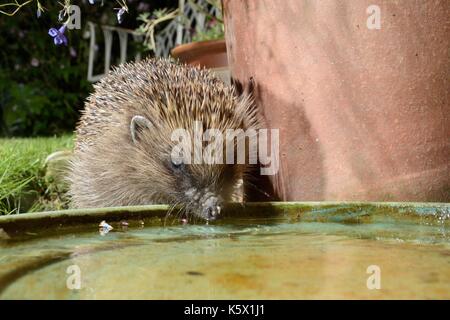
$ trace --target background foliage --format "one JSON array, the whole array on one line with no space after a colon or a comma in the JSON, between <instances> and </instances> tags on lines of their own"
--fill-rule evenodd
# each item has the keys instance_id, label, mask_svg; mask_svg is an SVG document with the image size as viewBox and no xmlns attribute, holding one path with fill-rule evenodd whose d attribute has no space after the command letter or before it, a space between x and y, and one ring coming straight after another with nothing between
<instances>
[{"instance_id":1,"label":"background foliage","mask_svg":"<svg viewBox=\"0 0 450 320\"><path fill-rule=\"evenodd\" d=\"M66 31L69 42L69 46L54 46L51 38L47 33L50 27L59 27L58 13L61 8L57 1L43 1L42 5L47 9L38 20L36 16L36 6L32 4L24 7L14 17L0 16L0 136L45 136L59 134L73 130L86 97L92 89L92 85L86 80L89 43L88 39L83 38L84 28L87 21L117 26L116 11L116 1L104 1L104 7L99 4L91 5L85 0L78 1L74 0L73 4L80 5L82 29ZM163 6L176 6L177 1L129 1L129 13L125 14L121 27L134 29L138 26L137 17L141 12L151 11Z\"/></svg>"}]
</instances>

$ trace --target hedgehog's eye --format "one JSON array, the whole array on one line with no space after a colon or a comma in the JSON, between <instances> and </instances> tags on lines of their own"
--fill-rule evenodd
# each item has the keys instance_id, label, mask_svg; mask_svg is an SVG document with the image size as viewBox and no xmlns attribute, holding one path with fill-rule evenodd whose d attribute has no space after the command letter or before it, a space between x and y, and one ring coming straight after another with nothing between
<instances>
[{"instance_id":1,"label":"hedgehog's eye","mask_svg":"<svg viewBox=\"0 0 450 320\"><path fill-rule=\"evenodd\" d=\"M171 159L171 166L173 170L177 171L181 171L185 168L184 167L183 159Z\"/></svg>"}]
</instances>

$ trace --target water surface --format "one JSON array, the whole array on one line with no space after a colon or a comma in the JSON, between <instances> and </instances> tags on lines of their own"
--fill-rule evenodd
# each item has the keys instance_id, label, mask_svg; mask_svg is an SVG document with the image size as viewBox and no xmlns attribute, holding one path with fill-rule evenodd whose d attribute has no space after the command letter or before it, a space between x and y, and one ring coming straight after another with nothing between
<instances>
[{"instance_id":1,"label":"water surface","mask_svg":"<svg viewBox=\"0 0 450 320\"><path fill-rule=\"evenodd\" d=\"M0 241L0 299L129 299L252 299L381 298L450 299L450 253L449 228L444 225L385 223L351 224L323 222L306 222L283 219L228 219L214 224L206 225L196 224L143 227L136 224L124 228L117 222L113 230L103 236L95 226L23 234ZM81 290L72 290L67 288L68 267L76 265L81 273ZM368 289L368 266L377 266L381 272L380 289Z\"/></svg>"}]
</instances>

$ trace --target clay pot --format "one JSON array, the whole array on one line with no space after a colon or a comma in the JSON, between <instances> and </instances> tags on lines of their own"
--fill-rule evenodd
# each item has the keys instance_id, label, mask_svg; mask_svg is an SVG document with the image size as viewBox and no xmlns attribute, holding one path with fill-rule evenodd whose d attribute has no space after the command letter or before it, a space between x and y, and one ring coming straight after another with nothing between
<instances>
[{"instance_id":1,"label":"clay pot","mask_svg":"<svg viewBox=\"0 0 450 320\"><path fill-rule=\"evenodd\" d=\"M171 53L173 57L178 59L182 62L189 64L196 65L208 68L214 68L225 67L228 65L227 61L227 57L225 40L212 40L206 41L194 42L180 45L171 50Z\"/></svg>"},{"instance_id":2,"label":"clay pot","mask_svg":"<svg viewBox=\"0 0 450 320\"><path fill-rule=\"evenodd\" d=\"M233 81L240 87L246 87L252 77L256 84L255 95L257 105L269 128L278 128L280 132L280 172L269 179L278 197L283 200L450 201L450 63L449 59L450 31L448 20L450 9L446 0L420 2L380 0L375 3L380 7L381 21L380 29L370 29L367 24L373 14L368 8L373 2L364 0L328 1L286 0L281 3L270 0L246 1L224 0L224 21L229 64Z\"/></svg>"}]
</instances>

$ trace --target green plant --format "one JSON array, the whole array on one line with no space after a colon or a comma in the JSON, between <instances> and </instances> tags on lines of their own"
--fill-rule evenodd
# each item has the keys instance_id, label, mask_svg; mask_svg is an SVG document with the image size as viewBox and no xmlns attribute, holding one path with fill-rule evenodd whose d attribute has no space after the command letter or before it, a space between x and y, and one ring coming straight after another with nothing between
<instances>
[{"instance_id":1,"label":"green plant","mask_svg":"<svg viewBox=\"0 0 450 320\"><path fill-rule=\"evenodd\" d=\"M199 30L196 30L192 39L194 42L201 41L214 40L219 39L223 39L224 35L224 27L223 23L218 20L214 18L211 18L207 19L207 28Z\"/></svg>"},{"instance_id":2,"label":"green plant","mask_svg":"<svg viewBox=\"0 0 450 320\"><path fill-rule=\"evenodd\" d=\"M223 20L221 16L217 16L210 14L208 8L212 8L221 9L221 0L206 0L206 6L199 5L199 4L192 0L189 0L189 3L199 12L205 15L205 28L200 28L196 27L192 39L194 41L204 41L209 40L224 39L224 25Z\"/></svg>"},{"instance_id":3,"label":"green plant","mask_svg":"<svg viewBox=\"0 0 450 320\"><path fill-rule=\"evenodd\" d=\"M171 20L179 16L179 10L177 9L170 11L167 7L162 9L158 9L153 11L153 13L146 12L138 16L138 21L141 21L143 23L136 30L137 33L144 36L144 41L143 43L147 50L155 50L155 42L154 35L156 27L160 24L166 21Z\"/></svg>"},{"instance_id":4,"label":"green plant","mask_svg":"<svg viewBox=\"0 0 450 320\"><path fill-rule=\"evenodd\" d=\"M220 0L206 0L206 5L200 5L193 0L188 0L190 5L200 12L205 15L205 25L200 28L199 26L195 26L193 31L188 18L178 9L171 10L167 8L157 9L151 13L147 12L139 15L138 20L142 23L136 30L138 34L144 35L144 45L147 50L155 50L155 33L160 25L170 20L177 18L179 23L186 29L191 31L193 33L192 40L194 41L200 41L220 39L224 38L224 28L223 21L220 17L210 14L209 8L220 8L221 6Z\"/></svg>"},{"instance_id":5,"label":"green plant","mask_svg":"<svg viewBox=\"0 0 450 320\"><path fill-rule=\"evenodd\" d=\"M73 138L70 134L61 137L45 138L28 138L0 139L0 214L9 214L16 213L58 209L67 207L67 200L65 196L65 191L54 187L51 182L45 178L44 162L48 155L56 151L63 149L71 149L73 145Z\"/></svg>"}]
</instances>

